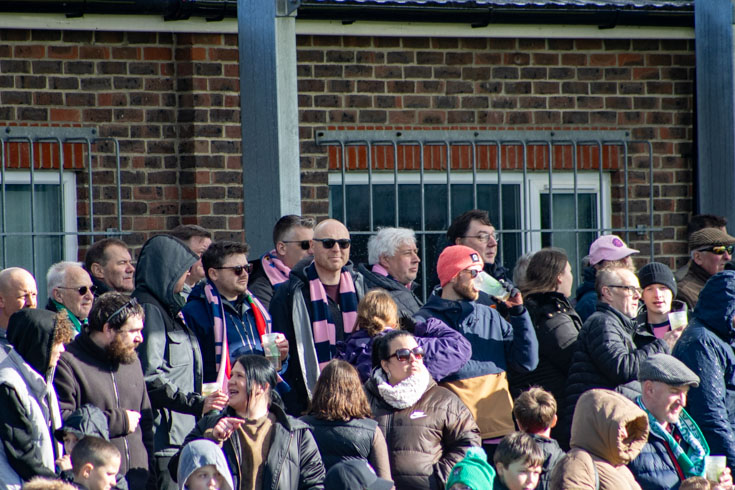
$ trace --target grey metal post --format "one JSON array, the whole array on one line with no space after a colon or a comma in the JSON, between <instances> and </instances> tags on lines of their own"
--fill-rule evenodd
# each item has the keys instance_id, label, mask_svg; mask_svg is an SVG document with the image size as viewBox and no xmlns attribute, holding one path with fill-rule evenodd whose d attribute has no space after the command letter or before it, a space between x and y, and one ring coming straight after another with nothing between
<instances>
[{"instance_id":1,"label":"grey metal post","mask_svg":"<svg viewBox=\"0 0 735 490\"><path fill-rule=\"evenodd\" d=\"M695 212L726 216L731 223L735 219L735 123L734 119L735 105L733 90L733 8L731 0L695 0L696 109L697 124L696 205Z\"/></svg>"},{"instance_id":2,"label":"grey metal post","mask_svg":"<svg viewBox=\"0 0 735 490\"><path fill-rule=\"evenodd\" d=\"M238 0L238 22L241 100L244 227L247 239L255 256L272 248L271 235L273 225L283 214L301 214L297 88L295 30L295 18L291 15L299 3L291 0Z\"/></svg>"}]
</instances>

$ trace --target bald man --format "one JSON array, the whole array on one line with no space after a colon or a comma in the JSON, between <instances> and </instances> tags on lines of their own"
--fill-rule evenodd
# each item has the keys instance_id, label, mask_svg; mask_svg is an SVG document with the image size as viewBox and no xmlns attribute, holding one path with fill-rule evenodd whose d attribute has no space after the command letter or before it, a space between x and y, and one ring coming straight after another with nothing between
<instances>
[{"instance_id":1,"label":"bald man","mask_svg":"<svg viewBox=\"0 0 735 490\"><path fill-rule=\"evenodd\" d=\"M347 338L354 328L357 306L365 291L363 275L354 270L349 258L351 245L349 232L341 222L328 218L315 227L311 244L313 255L299 262L291 271L288 281L277 289L270 305L273 329L284 333L289 341L290 359L285 379L291 386L294 392L293 400L287 399L287 410L293 414L300 414L308 404L321 369L333 358L336 352L336 343Z\"/></svg>"},{"instance_id":2,"label":"bald man","mask_svg":"<svg viewBox=\"0 0 735 490\"><path fill-rule=\"evenodd\" d=\"M36 308L37 304L37 286L34 277L25 269L18 267L11 267L0 271L0 345L7 345L6 332L10 316L14 313L25 308Z\"/></svg>"}]
</instances>

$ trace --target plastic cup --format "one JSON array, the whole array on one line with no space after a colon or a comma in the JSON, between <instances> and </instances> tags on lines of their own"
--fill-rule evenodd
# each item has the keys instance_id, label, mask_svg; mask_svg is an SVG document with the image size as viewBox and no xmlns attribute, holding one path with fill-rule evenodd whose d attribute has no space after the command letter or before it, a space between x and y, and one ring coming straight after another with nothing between
<instances>
[{"instance_id":1,"label":"plastic cup","mask_svg":"<svg viewBox=\"0 0 735 490\"><path fill-rule=\"evenodd\" d=\"M221 384L220 384L216 382L212 382L208 383L203 383L202 386L202 395L206 397L210 395L221 388Z\"/></svg>"},{"instance_id":2,"label":"plastic cup","mask_svg":"<svg viewBox=\"0 0 735 490\"><path fill-rule=\"evenodd\" d=\"M687 310L671 312L668 315L669 323L672 330L682 329L686 327L688 323Z\"/></svg>"},{"instance_id":3,"label":"plastic cup","mask_svg":"<svg viewBox=\"0 0 735 490\"><path fill-rule=\"evenodd\" d=\"M264 352L265 357L271 362L276 370L277 371L281 370L281 365L280 352L277 345L276 341L278 334L276 333L266 333L261 336L261 341Z\"/></svg>"},{"instance_id":4,"label":"plastic cup","mask_svg":"<svg viewBox=\"0 0 735 490\"><path fill-rule=\"evenodd\" d=\"M707 456L705 461L706 475L707 480L714 482L718 482L721 475L723 473L726 466L726 456L722 455L711 455Z\"/></svg>"},{"instance_id":5,"label":"plastic cup","mask_svg":"<svg viewBox=\"0 0 735 490\"><path fill-rule=\"evenodd\" d=\"M475 286L479 291L483 291L489 295L498 299L501 301L505 301L510 297L510 293L500 282L490 275L483 271L480 271L474 281Z\"/></svg>"}]
</instances>

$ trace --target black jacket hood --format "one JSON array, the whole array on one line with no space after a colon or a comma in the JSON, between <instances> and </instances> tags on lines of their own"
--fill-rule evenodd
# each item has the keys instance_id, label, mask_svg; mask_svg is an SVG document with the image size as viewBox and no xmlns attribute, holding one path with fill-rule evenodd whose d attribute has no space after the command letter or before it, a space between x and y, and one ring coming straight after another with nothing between
<instances>
[{"instance_id":1,"label":"black jacket hood","mask_svg":"<svg viewBox=\"0 0 735 490\"><path fill-rule=\"evenodd\" d=\"M10 316L7 332L8 341L27 363L42 376L46 377L49 367L54 337L56 313L43 309L22 309Z\"/></svg>"},{"instance_id":2,"label":"black jacket hood","mask_svg":"<svg viewBox=\"0 0 735 490\"><path fill-rule=\"evenodd\" d=\"M190 250L184 242L170 235L158 235L148 240L143 246L140 253L135 273L135 288L149 293L162 304L174 311L178 311L184 304L184 298L179 294L174 292L174 287L179 280L200 258Z\"/></svg>"}]
</instances>

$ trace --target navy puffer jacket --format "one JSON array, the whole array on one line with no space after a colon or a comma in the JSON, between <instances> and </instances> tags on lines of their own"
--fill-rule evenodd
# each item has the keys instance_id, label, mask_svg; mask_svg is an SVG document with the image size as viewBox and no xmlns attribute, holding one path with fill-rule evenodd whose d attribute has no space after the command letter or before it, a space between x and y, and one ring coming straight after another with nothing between
<instances>
[{"instance_id":1,"label":"navy puffer jacket","mask_svg":"<svg viewBox=\"0 0 735 490\"><path fill-rule=\"evenodd\" d=\"M689 392L687 410L700 428L710 447L711 454L726 454L728 467L735 465L735 353L733 349L735 337L733 322L735 315L735 271L724 271L711 277L702 290L691 321L674 348L673 355L682 361L700 377L701 382L698 388L692 388Z\"/></svg>"}]
</instances>

